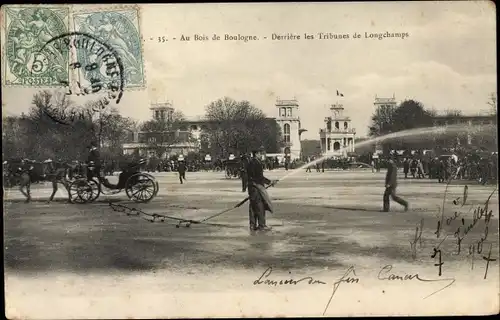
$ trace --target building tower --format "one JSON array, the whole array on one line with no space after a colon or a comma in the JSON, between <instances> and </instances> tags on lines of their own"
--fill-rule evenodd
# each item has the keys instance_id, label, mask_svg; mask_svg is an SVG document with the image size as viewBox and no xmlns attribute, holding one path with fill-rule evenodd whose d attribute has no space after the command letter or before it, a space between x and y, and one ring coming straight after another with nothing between
<instances>
[{"instance_id":1,"label":"building tower","mask_svg":"<svg viewBox=\"0 0 500 320\"><path fill-rule=\"evenodd\" d=\"M394 93L392 98L378 98L376 94L374 104L375 108L376 108L380 107L384 109L387 108L395 108L397 107L397 103L395 97Z\"/></svg>"},{"instance_id":2,"label":"building tower","mask_svg":"<svg viewBox=\"0 0 500 320\"><path fill-rule=\"evenodd\" d=\"M170 121L172 120L174 109L171 102L167 101L168 102L160 103L152 103L150 109L152 112L152 118L156 120L161 120L159 119Z\"/></svg>"},{"instance_id":3,"label":"building tower","mask_svg":"<svg viewBox=\"0 0 500 320\"><path fill-rule=\"evenodd\" d=\"M374 106L376 111L379 107L384 111L388 110L397 108L397 102L394 93L392 98L380 98L375 95ZM380 154L382 153L382 149L379 143L375 143L375 152L376 154Z\"/></svg>"},{"instance_id":4,"label":"building tower","mask_svg":"<svg viewBox=\"0 0 500 320\"><path fill-rule=\"evenodd\" d=\"M282 132L284 142L284 146L281 151L282 153L290 155L290 160L299 159L301 154L301 147L300 134L301 126L299 114L299 106L298 102L295 98L291 100L280 100L278 96L275 106L278 110L278 116L276 120L280 127Z\"/></svg>"},{"instance_id":5,"label":"building tower","mask_svg":"<svg viewBox=\"0 0 500 320\"><path fill-rule=\"evenodd\" d=\"M344 108L342 104L337 103L330 106L331 115L325 118L325 128L320 130L320 144L322 153L340 157L346 157L349 152L355 152L355 140L356 130L351 125L351 120L349 116L344 115Z\"/></svg>"}]
</instances>

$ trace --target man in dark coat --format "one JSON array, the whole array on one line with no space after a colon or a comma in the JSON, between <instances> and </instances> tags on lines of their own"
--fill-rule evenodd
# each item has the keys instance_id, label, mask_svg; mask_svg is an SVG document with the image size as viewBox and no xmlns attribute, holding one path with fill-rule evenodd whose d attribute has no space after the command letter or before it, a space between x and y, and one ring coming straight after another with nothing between
<instances>
[{"instance_id":1,"label":"man in dark coat","mask_svg":"<svg viewBox=\"0 0 500 320\"><path fill-rule=\"evenodd\" d=\"M269 184L273 185L277 182L272 182L263 175L263 165L259 159L260 151L252 151L252 157L248 164L247 170L248 180L249 208L249 217L250 229L253 231L260 230L267 231L272 228L267 227L265 213L267 211L273 212L272 205L264 185Z\"/></svg>"},{"instance_id":2,"label":"man in dark coat","mask_svg":"<svg viewBox=\"0 0 500 320\"><path fill-rule=\"evenodd\" d=\"M99 175L101 170L101 165L100 154L97 147L97 143L93 142L92 142L89 147L89 153L87 159L87 165L93 169L87 170L87 178L90 179Z\"/></svg>"},{"instance_id":3,"label":"man in dark coat","mask_svg":"<svg viewBox=\"0 0 500 320\"><path fill-rule=\"evenodd\" d=\"M248 182L247 169L249 162L248 158L246 154L242 154L240 157L240 176L242 183L242 192L244 192L247 190Z\"/></svg>"},{"instance_id":4,"label":"man in dark coat","mask_svg":"<svg viewBox=\"0 0 500 320\"><path fill-rule=\"evenodd\" d=\"M403 164L405 179L407 179L409 171L410 166L409 159L405 158Z\"/></svg>"},{"instance_id":5,"label":"man in dark coat","mask_svg":"<svg viewBox=\"0 0 500 320\"><path fill-rule=\"evenodd\" d=\"M179 157L178 167L177 168L178 170L180 183L183 184L183 180L184 182L186 179L185 175L187 167L183 157Z\"/></svg>"},{"instance_id":6,"label":"man in dark coat","mask_svg":"<svg viewBox=\"0 0 500 320\"><path fill-rule=\"evenodd\" d=\"M439 161L438 166L438 183L441 183L445 181L445 174L446 168L445 161L441 159L442 160L437 160Z\"/></svg>"},{"instance_id":7,"label":"man in dark coat","mask_svg":"<svg viewBox=\"0 0 500 320\"><path fill-rule=\"evenodd\" d=\"M289 155L285 155L285 170L288 171L289 169L290 163L290 159Z\"/></svg>"},{"instance_id":8,"label":"man in dark coat","mask_svg":"<svg viewBox=\"0 0 500 320\"><path fill-rule=\"evenodd\" d=\"M407 212L409 205L405 200L401 198L396 195L397 181L397 167L393 158L389 158L388 169L385 181L385 190L383 198L383 208L384 212L388 212L390 208L390 203L389 196L393 200L402 205Z\"/></svg>"},{"instance_id":9,"label":"man in dark coat","mask_svg":"<svg viewBox=\"0 0 500 320\"><path fill-rule=\"evenodd\" d=\"M444 181L447 182L451 179L452 175L452 165L451 158L448 158L448 159L444 161Z\"/></svg>"},{"instance_id":10,"label":"man in dark coat","mask_svg":"<svg viewBox=\"0 0 500 320\"><path fill-rule=\"evenodd\" d=\"M418 163L416 159L413 159L411 162L410 167L411 173L413 178L416 178L417 167Z\"/></svg>"}]
</instances>

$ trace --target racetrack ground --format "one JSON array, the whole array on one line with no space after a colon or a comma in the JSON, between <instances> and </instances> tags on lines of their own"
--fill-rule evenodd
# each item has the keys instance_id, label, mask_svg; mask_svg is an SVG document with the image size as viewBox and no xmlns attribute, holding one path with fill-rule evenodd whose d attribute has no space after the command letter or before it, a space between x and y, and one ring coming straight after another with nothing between
<instances>
[{"instance_id":1,"label":"racetrack ground","mask_svg":"<svg viewBox=\"0 0 500 320\"><path fill-rule=\"evenodd\" d=\"M493 213L488 223L482 216L463 237L460 255L454 233L464 220L462 231L473 222L474 209L481 208L495 187L469 184L466 204L462 207L451 202L458 197L463 197L464 183L451 183L444 198L446 186L429 179L399 179L398 194L410 202L410 210L406 212L392 201L390 213L381 212L385 173L373 173L368 170L315 172L307 173L303 170L268 190L275 208L275 214L268 214L268 222L273 228L272 232L252 234L248 231L248 203L210 221L222 226L194 224L189 228L175 228L176 221L151 223L140 218L111 210L109 202L156 213L191 219L201 219L233 206L245 197L239 180L226 180L221 172L187 172L187 183L180 185L175 173L155 173L160 186L159 195L148 204L136 204L128 200L125 193L101 197L94 203L82 205L66 203L62 185L53 204L44 203L51 193L50 185L34 185L31 190L34 201L25 204L17 189L5 190L4 215L4 232L7 315L33 318L114 317L172 317L237 316L321 315L332 291L332 284L353 267L360 283L342 285L325 315L332 316L364 312L368 314L408 314L408 310L426 314L465 312L484 313L498 305L498 192L493 193L488 207ZM298 279L308 276L325 281L327 285L307 285L272 286L254 283L270 266L273 272L267 279ZM452 286L424 300L424 296L444 286L449 282L395 281L379 280L385 274L417 274L424 279L455 279ZM488 229L481 253L469 254L469 247L484 237L486 225ZM437 258L430 258L436 247L441 250L442 276L438 276ZM279 179L287 173L283 170L265 171L269 179ZM444 202L443 229L439 239L435 233ZM492 260L485 280L486 259L491 244ZM463 299L465 290L474 296L474 300ZM414 235L423 222L421 237ZM460 215L455 219L445 219L453 216L455 211Z\"/></svg>"}]
</instances>

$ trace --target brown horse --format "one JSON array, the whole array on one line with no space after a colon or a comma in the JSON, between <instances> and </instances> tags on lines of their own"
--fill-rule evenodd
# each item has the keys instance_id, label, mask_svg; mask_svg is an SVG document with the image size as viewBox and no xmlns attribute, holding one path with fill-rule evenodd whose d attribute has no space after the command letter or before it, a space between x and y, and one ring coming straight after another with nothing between
<instances>
[{"instance_id":1,"label":"brown horse","mask_svg":"<svg viewBox=\"0 0 500 320\"><path fill-rule=\"evenodd\" d=\"M56 162L58 163L51 162L47 162L47 168L49 172L46 176L46 180L52 182L53 191L47 203L50 203L53 199L58 189L58 183L61 183L65 188L68 193L68 201L70 201L69 196L69 183L66 177L69 170L73 168L68 163Z\"/></svg>"},{"instance_id":2,"label":"brown horse","mask_svg":"<svg viewBox=\"0 0 500 320\"><path fill-rule=\"evenodd\" d=\"M69 167L66 163L62 163L60 162L56 163L49 161L42 163L27 162L23 160L23 165L18 168L19 184L19 190L26 198L26 203L31 201L30 187L32 182L37 181L48 181L52 182L52 193L48 201L49 204L53 199L58 189L58 183L63 184L69 195L69 184L66 177ZM26 192L23 190L26 189Z\"/></svg>"}]
</instances>

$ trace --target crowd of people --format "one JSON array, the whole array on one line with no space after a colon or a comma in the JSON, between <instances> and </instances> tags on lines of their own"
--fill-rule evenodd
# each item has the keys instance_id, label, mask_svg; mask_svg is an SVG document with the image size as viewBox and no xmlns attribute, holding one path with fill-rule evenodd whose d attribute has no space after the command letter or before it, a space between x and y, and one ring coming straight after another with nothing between
<instances>
[{"instance_id":1,"label":"crowd of people","mask_svg":"<svg viewBox=\"0 0 500 320\"><path fill-rule=\"evenodd\" d=\"M267 157L258 150L253 151L251 155L243 154L237 157L231 155L228 160L203 161L195 159L188 162L182 154L173 159L162 160L152 159L132 159L126 163L113 162L102 160L96 144L92 143L89 147L87 160L83 161L76 161L66 162L59 159L55 161L50 159L40 162L26 159L8 160L3 162L4 168L4 185L9 186L19 182L21 191L30 202L29 185L34 182L51 181L53 185L53 192L48 202L52 200L57 190L57 184L62 183L69 192L68 181L80 177L92 178L98 176L99 181L107 187L115 187L109 184L104 176L113 174L117 169L122 172L119 177L118 187L123 184L127 171L133 163L135 172L142 171L177 171L181 185L186 181L186 171L209 170L226 170L230 167L234 170L233 174L241 180L242 192L248 192L250 202L249 207L249 221L251 230L268 230L265 215L266 211L272 212L272 205L265 187L277 183L266 178L263 174L265 169L272 170L283 164L286 170L296 167L300 162L291 160L286 156L281 163L277 157ZM461 158L453 154L436 157L426 157L419 155L399 157L394 154L384 157L372 159L372 167L374 171L380 171L381 166L387 167L383 200L383 211L389 212L391 199L403 206L406 212L410 204L405 200L397 196L398 167L403 169L404 179L437 179L440 183L447 182L452 179L475 180L482 184L497 181L498 159L497 152L486 156L479 156L475 154L470 154ZM314 164L317 172L324 172L326 167L348 168L353 159L333 159L325 159ZM311 166L306 167L306 171L311 172ZM23 192L23 187L27 187L27 193ZM308 158L307 164L315 159Z\"/></svg>"},{"instance_id":2,"label":"crowd of people","mask_svg":"<svg viewBox=\"0 0 500 320\"><path fill-rule=\"evenodd\" d=\"M425 158L421 159L417 157L409 158L403 158L400 165L403 169L405 179L410 178L421 179L426 178L438 180L439 183L447 182L451 178L460 180L477 181L482 184L497 181L498 159L497 155L493 154L490 156L466 156L462 158L453 155L430 158Z\"/></svg>"},{"instance_id":3,"label":"crowd of people","mask_svg":"<svg viewBox=\"0 0 500 320\"><path fill-rule=\"evenodd\" d=\"M395 157L396 166L402 169L405 179L413 178L418 179L434 179L440 182L448 181L453 175L455 179L474 181L484 184L497 181L498 155L480 156L474 154L458 158L457 156L423 157L419 155L411 156ZM181 171L187 172L206 171L227 171L229 175L240 178L240 168L241 157L234 157L228 160L221 157L211 161L183 158L181 162L178 155L165 159L161 159L153 157L146 158L142 170L149 172L179 172L179 163L182 167ZM32 167L34 184L43 180L48 167L47 163L52 162L59 166L63 164L67 167L68 179L72 179L76 176L85 174L85 161L76 160L70 161L65 161L61 159L39 161L27 159L10 159L3 162L3 171L4 185L9 186L15 185L16 174L28 167ZM273 170L279 168L285 168L285 170L292 170L303 164L316 160L316 157L309 157L303 161L286 157L281 160L277 157L262 157L262 163L265 170ZM356 160L344 158L345 159L325 159L305 168L308 173L313 169L317 172L323 172L327 169L346 169ZM100 159L100 169L105 176L110 176L124 170L133 159L132 158L125 161ZM380 171L381 167L385 168L389 165L387 159L383 158L372 159L370 165L373 171Z\"/></svg>"}]
</instances>

